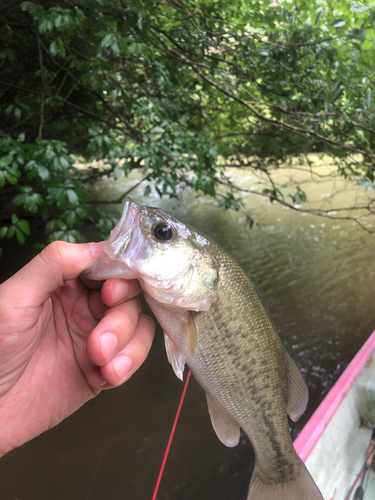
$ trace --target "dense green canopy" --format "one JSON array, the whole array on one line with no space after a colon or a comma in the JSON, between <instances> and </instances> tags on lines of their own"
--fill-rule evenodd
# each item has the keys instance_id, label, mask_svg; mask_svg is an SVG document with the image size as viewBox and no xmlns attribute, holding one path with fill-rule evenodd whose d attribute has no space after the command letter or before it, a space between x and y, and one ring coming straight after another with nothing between
<instances>
[{"instance_id":1,"label":"dense green canopy","mask_svg":"<svg viewBox=\"0 0 375 500\"><path fill-rule=\"evenodd\" d=\"M175 196L180 186L185 185L217 197L223 208L240 208L240 193L225 177L225 165L232 164L260 170L266 174L297 157L308 165L307 153L320 152L331 156L341 174L360 180L374 190L375 138L373 93L375 77L374 0L358 3L348 0L283 0L270 2L266 0L112 0L17 1L11 0L0 5L0 88L1 104L0 169L1 221L0 238L16 236L21 244L29 231L28 219L37 217L45 219L50 239L60 238L75 242L81 238L77 228L87 219L89 195L84 182L110 172L117 179L122 171L141 170L146 182L154 184L160 194ZM76 170L71 154L88 159L104 159L108 169ZM286 204L281 187L272 183L262 194ZM298 185L291 200L297 204L306 198L303 190ZM218 183L227 187L218 195ZM99 227L108 229L101 219Z\"/></svg>"}]
</instances>

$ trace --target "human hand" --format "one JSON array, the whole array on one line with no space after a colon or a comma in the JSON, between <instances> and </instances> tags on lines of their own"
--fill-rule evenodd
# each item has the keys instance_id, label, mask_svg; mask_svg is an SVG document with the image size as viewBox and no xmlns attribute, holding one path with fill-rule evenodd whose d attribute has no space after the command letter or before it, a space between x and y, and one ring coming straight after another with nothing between
<instances>
[{"instance_id":1,"label":"human hand","mask_svg":"<svg viewBox=\"0 0 375 500\"><path fill-rule=\"evenodd\" d=\"M94 262L101 252L104 243L90 244L71 244L63 242L54 242L48 246L21 270L0 286L0 456L54 426L71 414L102 390L123 384L137 370L145 359L151 346L155 328L152 319L142 314L138 294L141 288L136 280L111 279L106 281L100 290L101 283L79 279L80 273Z\"/></svg>"}]
</instances>

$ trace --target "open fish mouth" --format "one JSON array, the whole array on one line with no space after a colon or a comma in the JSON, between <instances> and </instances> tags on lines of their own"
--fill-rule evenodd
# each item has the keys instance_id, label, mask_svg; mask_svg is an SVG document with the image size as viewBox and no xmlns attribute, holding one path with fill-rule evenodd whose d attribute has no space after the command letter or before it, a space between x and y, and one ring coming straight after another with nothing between
<instances>
[{"instance_id":1,"label":"open fish mouth","mask_svg":"<svg viewBox=\"0 0 375 500\"><path fill-rule=\"evenodd\" d=\"M124 259L121 259L126 253L131 243L134 229L137 226L139 218L139 206L129 198L126 198L122 215L119 221L112 231L103 249L102 253L92 266L82 272L81 276L85 278L96 280L102 280L112 278L121 277L128 278L130 269L125 264Z\"/></svg>"}]
</instances>

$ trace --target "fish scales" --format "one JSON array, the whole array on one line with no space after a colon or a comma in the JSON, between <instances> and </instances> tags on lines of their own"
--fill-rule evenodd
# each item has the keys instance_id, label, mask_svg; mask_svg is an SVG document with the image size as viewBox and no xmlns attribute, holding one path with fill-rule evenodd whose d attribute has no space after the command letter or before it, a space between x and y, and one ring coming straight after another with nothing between
<instances>
[{"instance_id":1,"label":"fish scales","mask_svg":"<svg viewBox=\"0 0 375 500\"><path fill-rule=\"evenodd\" d=\"M271 319L255 286L242 269L222 248L190 226L183 224L160 209L139 206L127 197L121 219L111 233L101 255L94 265L83 273L85 277L99 280L120 277L127 279L139 279L147 301L164 331L168 358L177 376L182 379L185 363L189 366L197 381L206 392L209 412L215 432L225 445L234 446L238 443L240 427L247 434L254 448L256 459L247 500L324 500L303 463L294 450L289 433L287 412L294 421L298 419L307 405L307 388L298 369L285 350L276 332Z\"/></svg>"},{"instance_id":2,"label":"fish scales","mask_svg":"<svg viewBox=\"0 0 375 500\"><path fill-rule=\"evenodd\" d=\"M296 462L295 453L290 441L288 424L285 411L286 387L281 385L279 373L284 372L286 377L286 363L284 349L277 335L255 287L245 274L238 264L216 246L214 255L220 263L216 296L208 312L196 312L195 321L199 341L193 355L191 355L185 331L178 320L173 321L175 314L160 307L156 315L163 328L167 331L186 361L195 377L207 394L231 416L250 438L258 458L260 467L266 471L270 470L273 476L277 480L293 477ZM277 355L269 356L269 351L276 351ZM267 393L266 400L263 393Z\"/></svg>"}]
</instances>

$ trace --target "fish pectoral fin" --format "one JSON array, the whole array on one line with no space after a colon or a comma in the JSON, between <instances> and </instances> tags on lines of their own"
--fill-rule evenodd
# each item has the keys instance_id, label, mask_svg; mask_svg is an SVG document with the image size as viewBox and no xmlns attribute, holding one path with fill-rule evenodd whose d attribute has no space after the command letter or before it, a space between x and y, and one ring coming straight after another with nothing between
<instances>
[{"instance_id":1,"label":"fish pectoral fin","mask_svg":"<svg viewBox=\"0 0 375 500\"><path fill-rule=\"evenodd\" d=\"M183 381L183 375L185 364L185 360L179 352L177 348L171 339L164 333L165 346L168 360L172 366L175 373L178 378Z\"/></svg>"},{"instance_id":2,"label":"fish pectoral fin","mask_svg":"<svg viewBox=\"0 0 375 500\"><path fill-rule=\"evenodd\" d=\"M193 316L192 317L192 312L188 313L188 317L187 321L184 326L188 337L189 346L192 357L193 355L196 347L197 341L197 332Z\"/></svg>"},{"instance_id":3,"label":"fish pectoral fin","mask_svg":"<svg viewBox=\"0 0 375 500\"><path fill-rule=\"evenodd\" d=\"M218 437L222 443L229 447L233 447L237 445L239 441L240 437L240 427L215 403L213 401L210 397L206 394L209 413L211 419L212 425Z\"/></svg>"},{"instance_id":4,"label":"fish pectoral fin","mask_svg":"<svg viewBox=\"0 0 375 500\"><path fill-rule=\"evenodd\" d=\"M288 414L293 421L297 421L301 415L302 415L306 408L308 400L308 390L305 382L299 369L287 352L286 354L288 373L288 386L286 410Z\"/></svg>"}]
</instances>

